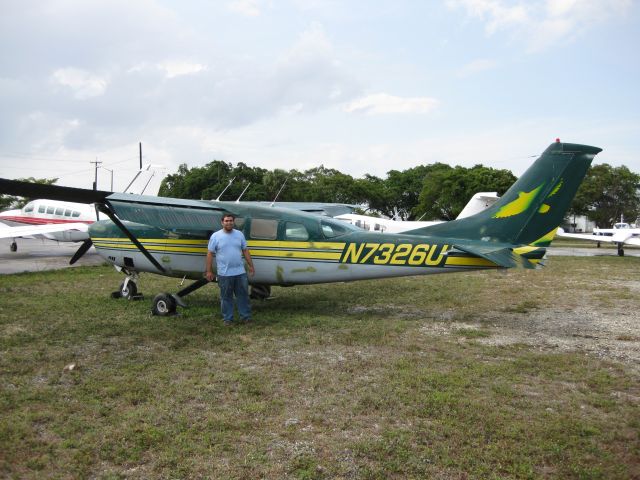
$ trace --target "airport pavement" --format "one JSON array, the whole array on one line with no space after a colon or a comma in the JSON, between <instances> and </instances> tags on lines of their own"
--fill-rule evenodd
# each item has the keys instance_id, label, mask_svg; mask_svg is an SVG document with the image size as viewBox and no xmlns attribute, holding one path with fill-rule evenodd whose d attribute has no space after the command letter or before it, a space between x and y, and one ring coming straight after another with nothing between
<instances>
[{"instance_id":1,"label":"airport pavement","mask_svg":"<svg viewBox=\"0 0 640 480\"><path fill-rule=\"evenodd\" d=\"M41 271L79 266L102 265L105 261L95 251L93 247L73 266L69 265L69 260L80 246L81 242L58 242L49 240L17 238L18 252L11 252L9 247L12 239L0 239L0 274L8 274L29 271Z\"/></svg>"}]
</instances>

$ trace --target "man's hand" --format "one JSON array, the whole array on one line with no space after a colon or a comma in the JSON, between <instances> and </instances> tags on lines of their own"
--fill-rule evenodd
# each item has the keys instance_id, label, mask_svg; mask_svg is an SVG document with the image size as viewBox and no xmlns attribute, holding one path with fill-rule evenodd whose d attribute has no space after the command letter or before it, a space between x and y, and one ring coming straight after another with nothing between
<instances>
[{"instance_id":1,"label":"man's hand","mask_svg":"<svg viewBox=\"0 0 640 480\"><path fill-rule=\"evenodd\" d=\"M253 264L249 265L248 270L249 275L252 276L255 274L255 270L253 265L251 265Z\"/></svg>"},{"instance_id":2,"label":"man's hand","mask_svg":"<svg viewBox=\"0 0 640 480\"><path fill-rule=\"evenodd\" d=\"M215 277L213 273L214 272L208 271L205 274L205 279L206 277L208 281L213 281Z\"/></svg>"}]
</instances>

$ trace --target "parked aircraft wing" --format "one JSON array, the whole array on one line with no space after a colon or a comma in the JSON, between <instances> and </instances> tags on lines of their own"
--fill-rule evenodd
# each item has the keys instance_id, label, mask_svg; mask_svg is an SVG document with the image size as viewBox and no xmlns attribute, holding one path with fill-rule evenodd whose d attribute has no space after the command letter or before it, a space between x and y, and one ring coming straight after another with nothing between
<instances>
[{"instance_id":1,"label":"parked aircraft wing","mask_svg":"<svg viewBox=\"0 0 640 480\"><path fill-rule=\"evenodd\" d=\"M0 228L0 238L13 238L36 235L42 235L66 231L72 230L84 232L88 232L88 225L84 223L67 223L63 224L51 224L27 226L20 226L4 228Z\"/></svg>"},{"instance_id":2,"label":"parked aircraft wing","mask_svg":"<svg viewBox=\"0 0 640 480\"><path fill-rule=\"evenodd\" d=\"M557 236L559 237L571 239L578 239L606 243L622 243L632 245L640 245L640 237L633 236L633 233L628 231L623 231L617 232L613 235L598 235L583 233L568 233L561 229L558 229Z\"/></svg>"}]
</instances>

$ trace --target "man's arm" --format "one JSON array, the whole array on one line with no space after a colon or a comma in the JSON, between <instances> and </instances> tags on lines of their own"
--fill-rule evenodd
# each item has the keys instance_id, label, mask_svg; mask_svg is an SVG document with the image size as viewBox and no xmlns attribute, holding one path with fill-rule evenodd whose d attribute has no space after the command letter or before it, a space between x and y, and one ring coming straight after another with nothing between
<instances>
[{"instance_id":1,"label":"man's arm","mask_svg":"<svg viewBox=\"0 0 640 480\"><path fill-rule=\"evenodd\" d=\"M249 275L252 276L255 274L255 271L252 259L248 247L247 249L243 249L242 252L247 263L249 267Z\"/></svg>"},{"instance_id":2,"label":"man's arm","mask_svg":"<svg viewBox=\"0 0 640 480\"><path fill-rule=\"evenodd\" d=\"M207 254L205 266L205 276L209 281L213 281L214 277L213 270L213 252L209 251L208 250Z\"/></svg>"}]
</instances>

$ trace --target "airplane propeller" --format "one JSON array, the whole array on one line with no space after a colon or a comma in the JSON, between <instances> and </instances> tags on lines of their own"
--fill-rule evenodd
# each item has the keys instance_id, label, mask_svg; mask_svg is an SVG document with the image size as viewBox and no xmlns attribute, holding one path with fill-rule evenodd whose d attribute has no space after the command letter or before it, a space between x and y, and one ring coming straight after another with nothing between
<instances>
[{"instance_id":1,"label":"airplane propeller","mask_svg":"<svg viewBox=\"0 0 640 480\"><path fill-rule=\"evenodd\" d=\"M89 239L86 239L75 253L70 260L69 264L72 265L76 263L88 250L92 245L93 244L91 238L87 238Z\"/></svg>"}]
</instances>

